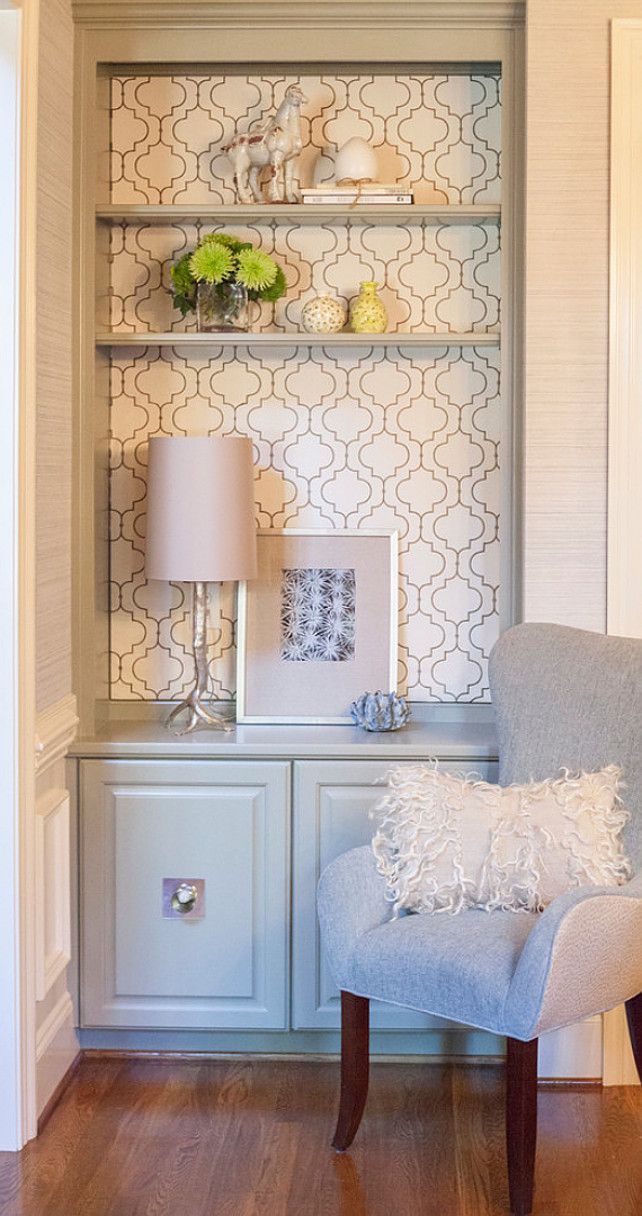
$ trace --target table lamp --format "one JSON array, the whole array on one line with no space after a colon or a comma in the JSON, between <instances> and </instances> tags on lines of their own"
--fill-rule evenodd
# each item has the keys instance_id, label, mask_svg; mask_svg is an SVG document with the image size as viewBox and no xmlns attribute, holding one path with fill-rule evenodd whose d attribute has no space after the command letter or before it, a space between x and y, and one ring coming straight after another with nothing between
<instances>
[{"instance_id":1,"label":"table lamp","mask_svg":"<svg viewBox=\"0 0 642 1216\"><path fill-rule=\"evenodd\" d=\"M168 728L173 729L181 715L186 714L186 724L175 733L183 734L193 730L200 724L230 730L230 724L207 706L210 699L207 653L208 600L206 583L244 580L256 577L256 541L251 440L241 437L178 437L158 436L149 439L148 456L146 573L148 579L193 583L193 603L192 612L195 683L188 695L172 712L167 721Z\"/></svg>"}]
</instances>

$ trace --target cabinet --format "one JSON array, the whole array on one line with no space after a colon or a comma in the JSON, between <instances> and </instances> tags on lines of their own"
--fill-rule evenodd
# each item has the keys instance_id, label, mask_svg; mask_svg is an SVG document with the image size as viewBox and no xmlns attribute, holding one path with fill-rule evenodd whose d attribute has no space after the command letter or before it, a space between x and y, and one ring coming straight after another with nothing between
<instances>
[{"instance_id":1,"label":"cabinet","mask_svg":"<svg viewBox=\"0 0 642 1216\"><path fill-rule=\"evenodd\" d=\"M84 1028L235 1031L329 1031L339 1027L339 997L322 954L316 910L316 887L321 870L339 853L370 841L373 829L370 814L393 758L299 758L273 759L81 759L81 1023ZM401 1007L374 1005L373 1028L401 1031L444 1028L445 1022ZM199 886L195 915L169 915L168 897L181 882ZM492 781L497 764L487 761L443 761L452 772L474 768Z\"/></svg>"},{"instance_id":2,"label":"cabinet","mask_svg":"<svg viewBox=\"0 0 642 1216\"><path fill-rule=\"evenodd\" d=\"M333 858L349 849L368 843L375 829L369 814L383 793L382 786L390 764L380 761L356 761L340 763L325 760L296 763L294 767L293 877L292 1010L293 1027L300 1029L325 1029L338 1027L340 1023L339 996L322 952L314 894L320 874ZM371 1010L373 1028L403 1030L444 1027L444 1021L414 1011L373 1002ZM487 780L496 780L497 763L488 762L474 766ZM471 765L448 764L448 770L455 772L469 771Z\"/></svg>"},{"instance_id":3,"label":"cabinet","mask_svg":"<svg viewBox=\"0 0 642 1216\"><path fill-rule=\"evenodd\" d=\"M289 937L289 765L283 762L106 760L81 763L82 870L81 879L81 1017L83 1026L280 1029L287 1025ZM165 879L203 881L203 917L164 916L163 883Z\"/></svg>"}]
</instances>

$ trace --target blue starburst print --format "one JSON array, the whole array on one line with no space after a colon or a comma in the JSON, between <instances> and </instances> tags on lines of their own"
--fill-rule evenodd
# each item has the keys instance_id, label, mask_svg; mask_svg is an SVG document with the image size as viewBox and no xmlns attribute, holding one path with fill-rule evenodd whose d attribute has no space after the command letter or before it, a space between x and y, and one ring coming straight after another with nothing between
<instances>
[{"instance_id":1,"label":"blue starburst print","mask_svg":"<svg viewBox=\"0 0 642 1216\"><path fill-rule=\"evenodd\" d=\"M354 659L355 651L356 586L355 569L305 568L282 570L281 597L281 626L282 636L281 655L284 660L299 662L313 661L346 662Z\"/></svg>"}]
</instances>

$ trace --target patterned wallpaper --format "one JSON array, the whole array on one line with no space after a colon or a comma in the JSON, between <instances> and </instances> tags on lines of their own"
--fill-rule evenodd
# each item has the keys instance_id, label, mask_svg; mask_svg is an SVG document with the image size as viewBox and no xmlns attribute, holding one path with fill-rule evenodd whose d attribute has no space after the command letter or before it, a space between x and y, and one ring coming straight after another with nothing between
<instances>
[{"instance_id":1,"label":"patterned wallpaper","mask_svg":"<svg viewBox=\"0 0 642 1216\"><path fill-rule=\"evenodd\" d=\"M275 305L253 303L250 323L255 330L301 330L301 310L308 299L321 292L340 296L347 302L358 290L360 280L374 278L381 286L380 294L386 305L390 330L433 330L485 332L499 329L499 228L497 224L378 226L357 221L344 225L290 225L265 222L230 226L230 230L255 242L276 257L285 272L289 290ZM221 229L219 224L143 225L124 222L111 227L111 257L110 326L119 331L196 331L195 319L184 320L171 303L169 271L173 262L198 242L199 234Z\"/></svg>"},{"instance_id":2,"label":"patterned wallpaper","mask_svg":"<svg viewBox=\"0 0 642 1216\"><path fill-rule=\"evenodd\" d=\"M335 149L355 134L366 139L377 150L380 180L411 185L419 202L500 202L500 79L491 75L291 75L239 75L119 76L112 81L112 201L120 203L234 203L235 197L229 182L230 164L222 149L237 129L244 130L278 106L288 83L299 82L308 100L302 108L304 148L300 160L301 186L331 178Z\"/></svg>"},{"instance_id":3,"label":"patterned wallpaper","mask_svg":"<svg viewBox=\"0 0 642 1216\"><path fill-rule=\"evenodd\" d=\"M145 440L154 433L247 434L254 440L257 514L260 526L397 527L400 533L400 689L417 701L487 700L487 655L498 633L499 527L499 352L493 348L404 348L402 338L397 349L252 348L120 348L112 354L111 608L111 695L116 699L177 698L192 679L187 588L144 580ZM267 221L232 230L247 233L282 262L288 282L287 296L275 306L263 306L253 325L261 330L299 328L300 307L320 289L350 298L366 276L380 281L393 329L486 331L499 326L499 229L494 223L465 226L279 225ZM383 76L300 77L309 102L304 108L307 144L301 163L302 184L330 175L332 149L354 133L366 135L379 150L382 179L413 182L418 201L499 201L500 82L492 76ZM232 202L219 145L280 100L289 77L116 77L112 95L112 202ZM110 312L114 329L138 332L190 328L172 308L167 289L170 262L196 241L200 226L121 223L113 227ZM214 624L211 667L214 686L223 696L234 692L234 589L212 590Z\"/></svg>"}]
</instances>

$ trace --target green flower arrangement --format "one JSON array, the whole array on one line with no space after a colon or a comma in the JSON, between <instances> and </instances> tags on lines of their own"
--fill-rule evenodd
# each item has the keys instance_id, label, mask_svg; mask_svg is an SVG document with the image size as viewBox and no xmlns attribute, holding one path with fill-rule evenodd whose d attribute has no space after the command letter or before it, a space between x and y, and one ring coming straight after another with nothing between
<instances>
[{"instance_id":1,"label":"green flower arrangement","mask_svg":"<svg viewBox=\"0 0 642 1216\"><path fill-rule=\"evenodd\" d=\"M248 242L224 233L214 233L204 237L194 251L186 254L171 267L172 291L174 303L183 316L196 309L198 283L203 282L216 286L223 283L238 282L246 288L250 300L276 301L284 295L286 288L286 280L283 271L273 258Z\"/></svg>"}]
</instances>

